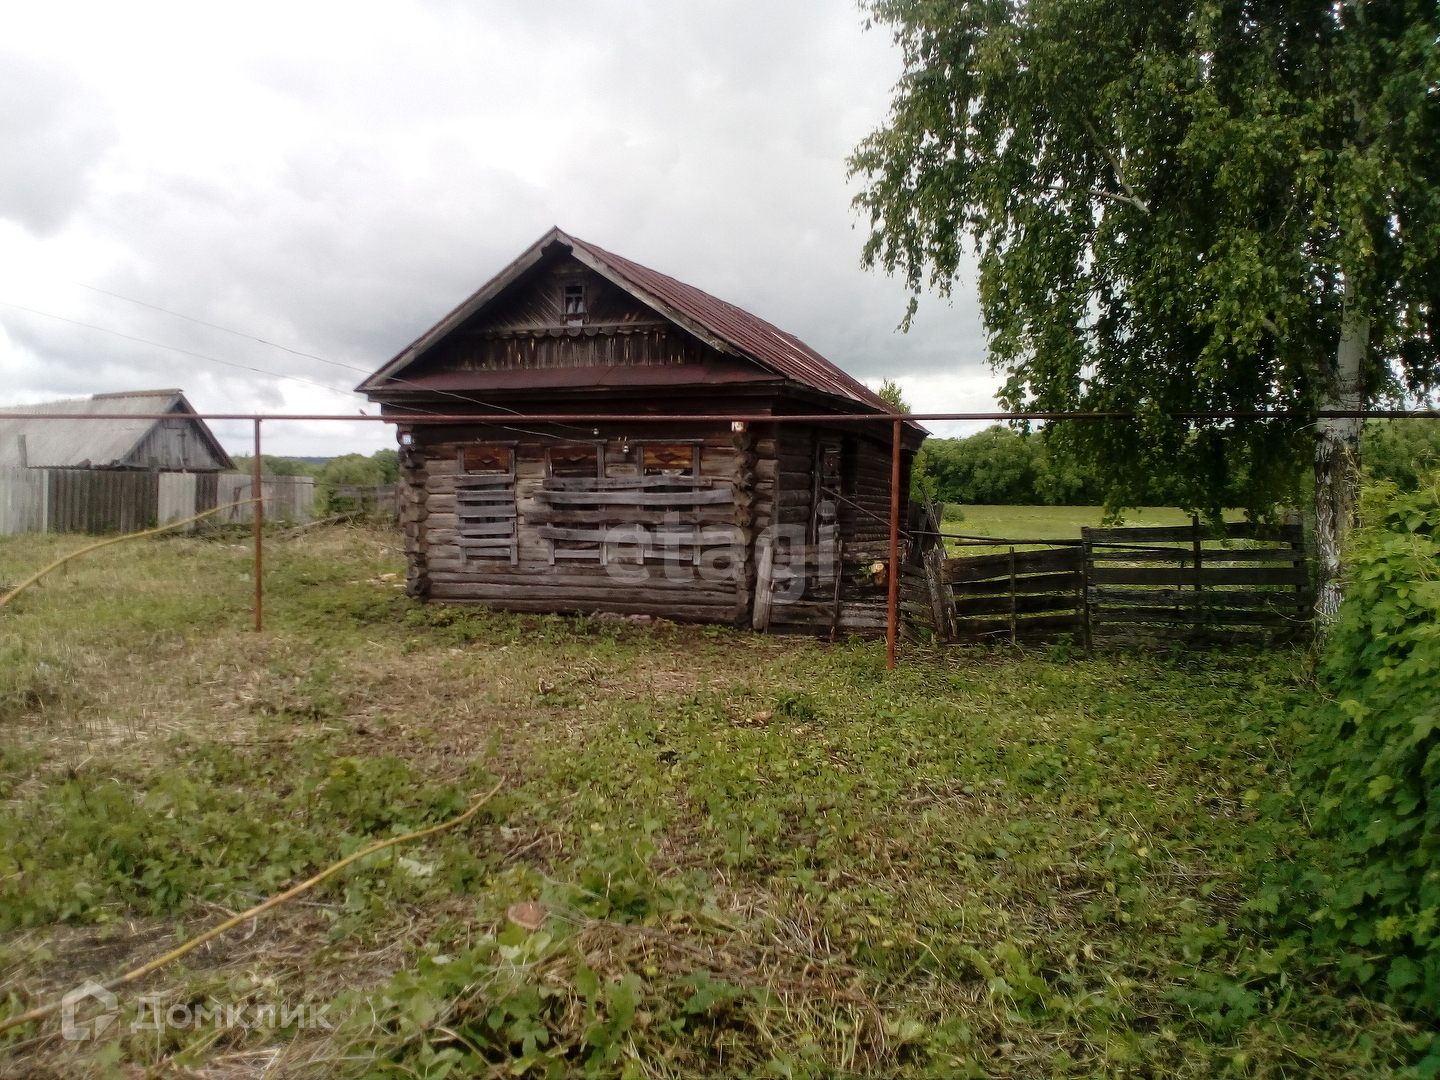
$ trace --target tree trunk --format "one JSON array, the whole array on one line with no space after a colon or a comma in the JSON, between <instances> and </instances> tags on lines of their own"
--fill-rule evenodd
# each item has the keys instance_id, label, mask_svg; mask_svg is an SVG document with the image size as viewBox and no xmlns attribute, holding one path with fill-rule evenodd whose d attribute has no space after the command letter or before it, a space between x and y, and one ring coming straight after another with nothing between
<instances>
[{"instance_id":1,"label":"tree trunk","mask_svg":"<svg viewBox=\"0 0 1440 1080\"><path fill-rule=\"evenodd\" d=\"M1319 419L1318 423L1315 464L1315 530L1319 577L1316 611L1322 626L1334 619L1341 601L1344 552L1350 530L1357 521L1360 459L1361 419ZM1368 342L1371 320L1351 313L1346 305L1331 386L1321 409L1357 410L1362 407L1363 362ZM1353 290L1347 286L1347 302Z\"/></svg>"}]
</instances>

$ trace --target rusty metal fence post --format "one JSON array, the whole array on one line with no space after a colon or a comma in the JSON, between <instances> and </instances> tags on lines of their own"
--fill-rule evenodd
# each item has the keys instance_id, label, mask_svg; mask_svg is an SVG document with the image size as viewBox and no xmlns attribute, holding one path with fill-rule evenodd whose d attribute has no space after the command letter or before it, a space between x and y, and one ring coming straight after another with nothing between
<instances>
[{"instance_id":1,"label":"rusty metal fence post","mask_svg":"<svg viewBox=\"0 0 1440 1080\"><path fill-rule=\"evenodd\" d=\"M887 618L887 670L893 670L896 662L896 643L898 627L899 555L899 529L902 429L902 421L896 420L893 424L891 475L891 498L889 528L889 552Z\"/></svg>"},{"instance_id":2,"label":"rusty metal fence post","mask_svg":"<svg viewBox=\"0 0 1440 1080\"><path fill-rule=\"evenodd\" d=\"M252 473L254 502L253 507L254 574L254 631L260 633L263 629L263 494L261 444L261 419L257 416L254 420L254 453Z\"/></svg>"}]
</instances>

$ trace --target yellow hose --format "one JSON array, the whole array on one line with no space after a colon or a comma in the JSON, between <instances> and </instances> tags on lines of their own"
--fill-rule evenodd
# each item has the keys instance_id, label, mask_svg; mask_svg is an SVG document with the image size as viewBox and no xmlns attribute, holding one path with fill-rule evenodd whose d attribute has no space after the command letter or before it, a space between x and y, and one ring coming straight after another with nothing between
<instances>
[{"instance_id":1,"label":"yellow hose","mask_svg":"<svg viewBox=\"0 0 1440 1080\"><path fill-rule=\"evenodd\" d=\"M105 990L113 990L137 980L168 964L228 930L308 890L348 865L387 847L427 836L453 827L468 819L487 803L500 788L502 781L482 796L464 813L450 820L429 828L375 843L335 863L309 879L223 922L164 955L103 984ZM46 1018L60 1009L62 1002L56 1001L46 1006L0 1021L0 1032L19 1025Z\"/></svg>"},{"instance_id":2,"label":"yellow hose","mask_svg":"<svg viewBox=\"0 0 1440 1080\"><path fill-rule=\"evenodd\" d=\"M128 540L144 537L177 528L223 510L260 501L257 497L215 507L186 519L163 526L104 540L87 546L71 553L53 562L23 581L0 599L0 607L4 607L21 592L36 583L46 575L73 559L90 552L106 546Z\"/></svg>"}]
</instances>

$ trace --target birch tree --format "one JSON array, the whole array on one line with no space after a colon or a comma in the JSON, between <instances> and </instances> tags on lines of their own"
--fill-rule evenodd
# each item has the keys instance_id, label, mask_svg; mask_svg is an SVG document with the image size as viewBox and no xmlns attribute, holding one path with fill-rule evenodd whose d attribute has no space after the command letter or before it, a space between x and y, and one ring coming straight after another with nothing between
<instances>
[{"instance_id":1,"label":"birch tree","mask_svg":"<svg viewBox=\"0 0 1440 1080\"><path fill-rule=\"evenodd\" d=\"M1297 0L1165 0L1141 5L1099 0L863 0L871 22L891 29L905 61L887 122L860 145L849 163L864 185L855 202L871 219L865 260L906 278L916 298L928 289L947 295L972 250L992 361L1006 376L999 398L1011 410L1134 410L1139 420L1057 423L1046 434L1099 474L1111 510L1133 505L1158 477L1191 509L1216 519L1227 504L1265 518L1303 498L1310 465L1322 573L1321 614L1334 612L1343 541L1356 513L1359 420L1191 420L1176 412L1347 409L1429 394L1436 377L1440 322L1440 23L1435 2L1320 3Z\"/></svg>"}]
</instances>

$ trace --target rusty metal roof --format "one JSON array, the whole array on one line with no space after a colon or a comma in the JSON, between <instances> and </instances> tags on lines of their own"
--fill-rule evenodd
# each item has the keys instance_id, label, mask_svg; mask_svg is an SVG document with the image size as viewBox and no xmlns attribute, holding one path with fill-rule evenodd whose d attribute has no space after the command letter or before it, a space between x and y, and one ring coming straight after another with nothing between
<instances>
[{"instance_id":1,"label":"rusty metal roof","mask_svg":"<svg viewBox=\"0 0 1440 1080\"><path fill-rule=\"evenodd\" d=\"M577 259L721 351L746 358L787 379L864 407L858 411L890 412L890 406L875 393L834 365L799 339L751 313L682 282L555 229L543 236L514 262L357 388L362 392L421 386L400 377L404 369L471 317L560 244L569 250Z\"/></svg>"},{"instance_id":2,"label":"rusty metal roof","mask_svg":"<svg viewBox=\"0 0 1440 1080\"><path fill-rule=\"evenodd\" d=\"M861 383L849 376L799 339L763 319L694 287L574 237L570 242L630 281L706 327L762 364L802 384L869 405L877 411L889 411L889 405Z\"/></svg>"}]
</instances>

